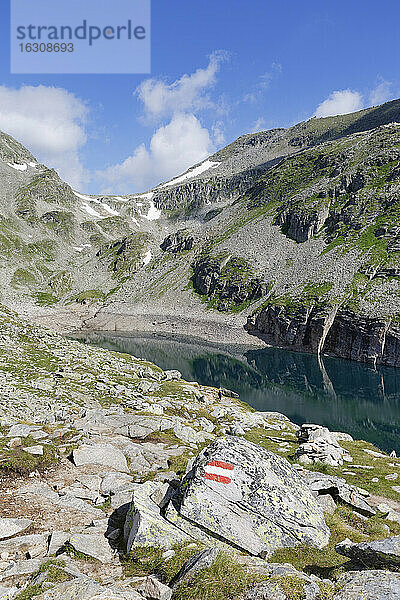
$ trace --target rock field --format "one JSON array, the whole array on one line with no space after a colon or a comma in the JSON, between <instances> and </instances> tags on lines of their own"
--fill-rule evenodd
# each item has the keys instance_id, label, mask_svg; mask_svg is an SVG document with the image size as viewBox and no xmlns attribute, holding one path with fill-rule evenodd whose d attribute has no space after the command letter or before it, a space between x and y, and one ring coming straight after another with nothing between
<instances>
[{"instance_id":1,"label":"rock field","mask_svg":"<svg viewBox=\"0 0 400 600\"><path fill-rule=\"evenodd\" d=\"M122 599L309 600L398 599L400 584L400 487L396 484L400 469L400 461L365 442L352 441L351 436L311 424L296 425L279 413L255 412L226 390L220 402L217 389L182 380L179 371L165 371L145 361L83 344L25 322L9 309L1 308L0 401L0 599L5 600L49 599L115 600Z\"/></svg>"}]
</instances>

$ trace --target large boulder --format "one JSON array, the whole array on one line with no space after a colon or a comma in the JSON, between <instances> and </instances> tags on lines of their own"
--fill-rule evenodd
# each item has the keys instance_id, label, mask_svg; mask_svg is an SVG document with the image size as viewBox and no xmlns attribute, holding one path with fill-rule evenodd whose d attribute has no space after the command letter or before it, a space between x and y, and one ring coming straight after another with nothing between
<instances>
[{"instance_id":1,"label":"large boulder","mask_svg":"<svg viewBox=\"0 0 400 600\"><path fill-rule=\"evenodd\" d=\"M368 517L373 516L377 511L365 501L365 492L357 487L349 484L342 478L325 474L318 472L308 471L304 470L301 475L305 482L314 494L320 498L326 495L330 495L334 500L346 504L361 514Z\"/></svg>"},{"instance_id":2,"label":"large boulder","mask_svg":"<svg viewBox=\"0 0 400 600\"><path fill-rule=\"evenodd\" d=\"M6 539L22 532L28 528L32 525L32 520L23 518L0 518L0 540Z\"/></svg>"},{"instance_id":3,"label":"large boulder","mask_svg":"<svg viewBox=\"0 0 400 600\"><path fill-rule=\"evenodd\" d=\"M335 595L333 600L398 600L400 597L400 574L381 570L356 571L345 573L338 579L337 584L339 591Z\"/></svg>"},{"instance_id":4,"label":"large boulder","mask_svg":"<svg viewBox=\"0 0 400 600\"><path fill-rule=\"evenodd\" d=\"M47 552L49 533L44 533L27 535L15 537L7 540L0 541L0 554L4 560L21 560L28 557L31 558L35 558L44 557Z\"/></svg>"},{"instance_id":5,"label":"large boulder","mask_svg":"<svg viewBox=\"0 0 400 600\"><path fill-rule=\"evenodd\" d=\"M143 484L135 484L133 494L132 500L127 513L124 525L124 539L127 553L131 550L133 546L161 546L167 548L171 548L174 544L182 542L192 541L191 537L168 521L162 516L160 508L152 499L153 495L161 485L151 481L148 481Z\"/></svg>"},{"instance_id":6,"label":"large boulder","mask_svg":"<svg viewBox=\"0 0 400 600\"><path fill-rule=\"evenodd\" d=\"M118 471L125 472L129 471L126 459L123 453L116 447L107 443L103 444L100 443L91 445L85 444L81 446L73 451L73 461L76 466L81 466L89 464L93 464L110 467Z\"/></svg>"},{"instance_id":7,"label":"large boulder","mask_svg":"<svg viewBox=\"0 0 400 600\"><path fill-rule=\"evenodd\" d=\"M69 538L69 542L75 550L87 556L94 558L103 563L108 564L112 562L113 558L113 552L104 535L97 533L89 534L91 533L84 533L80 534L74 534Z\"/></svg>"},{"instance_id":8,"label":"large boulder","mask_svg":"<svg viewBox=\"0 0 400 600\"><path fill-rule=\"evenodd\" d=\"M396 536L388 538L369 542L357 543L353 543L347 539L337 544L335 548L338 553L347 557L366 566L374 568L392 568L399 569L400 565L400 536Z\"/></svg>"},{"instance_id":9,"label":"large boulder","mask_svg":"<svg viewBox=\"0 0 400 600\"><path fill-rule=\"evenodd\" d=\"M57 585L37 596L37 600L143 600L143 596L134 590L127 588L121 588L117 586L104 586L86 577L79 577L77 579Z\"/></svg>"},{"instance_id":10,"label":"large boulder","mask_svg":"<svg viewBox=\"0 0 400 600\"><path fill-rule=\"evenodd\" d=\"M335 433L331 432L325 427L312 424L303 424L297 434L300 444L296 452L296 456L302 461L306 463L321 462L331 466L343 465L344 460L351 463L352 459L348 452L339 444L338 439Z\"/></svg>"},{"instance_id":11,"label":"large boulder","mask_svg":"<svg viewBox=\"0 0 400 600\"><path fill-rule=\"evenodd\" d=\"M288 461L242 438L227 436L218 439L200 453L171 501L181 516L211 534L253 555L268 556L278 548L296 546L302 544L321 548L328 543L330 535L322 510L317 504L309 488Z\"/></svg>"},{"instance_id":12,"label":"large boulder","mask_svg":"<svg viewBox=\"0 0 400 600\"><path fill-rule=\"evenodd\" d=\"M176 232L171 234L165 238L160 246L161 249L166 252L176 253L184 251L192 250L194 243L194 238L182 229Z\"/></svg>"},{"instance_id":13,"label":"large boulder","mask_svg":"<svg viewBox=\"0 0 400 600\"><path fill-rule=\"evenodd\" d=\"M137 591L147 600L170 600L172 595L172 590L166 585L161 582L153 575L148 577L138 586Z\"/></svg>"}]
</instances>

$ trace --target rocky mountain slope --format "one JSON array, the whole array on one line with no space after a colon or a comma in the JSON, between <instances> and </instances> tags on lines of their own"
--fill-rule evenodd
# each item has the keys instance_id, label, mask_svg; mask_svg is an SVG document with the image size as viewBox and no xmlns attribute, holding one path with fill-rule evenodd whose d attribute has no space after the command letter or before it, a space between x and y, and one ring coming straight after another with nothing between
<instances>
[{"instance_id":1,"label":"rocky mountain slope","mask_svg":"<svg viewBox=\"0 0 400 600\"><path fill-rule=\"evenodd\" d=\"M0 599L5 600L171 600L278 600L371 600L380 597L395 600L399 595L400 533L400 459L386 455L369 444L316 425L297 426L277 412L254 412L224 389L221 401L217 389L184 381L178 371L166 371L137 358L81 344L23 321L13 312L1 306L0 405Z\"/></svg>"},{"instance_id":2,"label":"rocky mountain slope","mask_svg":"<svg viewBox=\"0 0 400 600\"><path fill-rule=\"evenodd\" d=\"M343 116L309 120L293 127L244 136L181 176L141 195L97 197L77 193L59 179L56 173L37 163L30 153L4 133L0 140L0 246L1 299L4 303L45 323L65 329L76 328L164 331L212 337L214 341L263 342L309 352L326 353L350 359L396 366L400 365L398 207L400 143L400 101Z\"/></svg>"}]
</instances>

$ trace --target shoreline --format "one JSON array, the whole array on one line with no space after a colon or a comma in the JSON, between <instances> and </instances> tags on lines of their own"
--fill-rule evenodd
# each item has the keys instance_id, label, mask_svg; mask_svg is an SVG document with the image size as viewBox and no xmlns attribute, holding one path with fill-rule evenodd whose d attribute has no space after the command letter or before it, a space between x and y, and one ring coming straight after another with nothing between
<instances>
[{"instance_id":1,"label":"shoreline","mask_svg":"<svg viewBox=\"0 0 400 600\"><path fill-rule=\"evenodd\" d=\"M184 317L168 314L160 314L154 313L142 314L100 313L93 316L81 319L80 327L68 331L77 334L95 332L102 332L115 333L128 336L133 333L166 336L176 339L180 337L187 338L215 345L236 346L245 346L251 348L264 348L268 346L264 341L247 333L243 326L238 326L237 322L215 319L196 319L192 317ZM51 326L53 328L54 319L50 318Z\"/></svg>"}]
</instances>

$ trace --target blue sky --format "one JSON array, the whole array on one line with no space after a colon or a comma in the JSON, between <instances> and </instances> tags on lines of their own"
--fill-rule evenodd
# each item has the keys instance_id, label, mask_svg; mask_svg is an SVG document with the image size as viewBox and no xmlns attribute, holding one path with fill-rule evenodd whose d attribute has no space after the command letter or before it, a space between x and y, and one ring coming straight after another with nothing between
<instances>
[{"instance_id":1,"label":"blue sky","mask_svg":"<svg viewBox=\"0 0 400 600\"><path fill-rule=\"evenodd\" d=\"M400 6L397 0L381 0L378 4L369 0L283 1L279 3L266 0L202 0L195 2L179 0L152 0L152 75L11 75L9 64L9 10L7 0L1 4L0 101L0 127L21 141L42 161L54 167L75 189L93 193L130 193L143 191L178 174L244 133L276 127L285 127L310 117L347 112L400 96L399 43Z\"/></svg>"}]
</instances>

